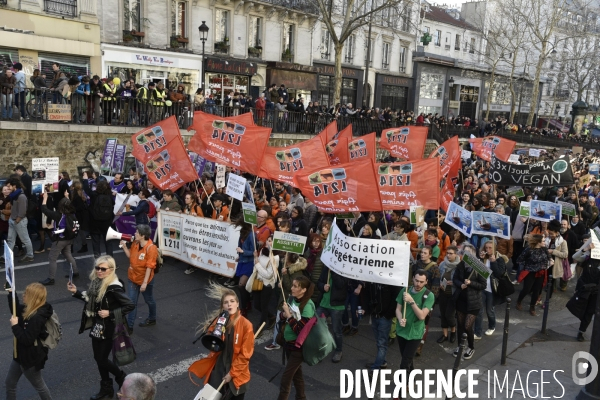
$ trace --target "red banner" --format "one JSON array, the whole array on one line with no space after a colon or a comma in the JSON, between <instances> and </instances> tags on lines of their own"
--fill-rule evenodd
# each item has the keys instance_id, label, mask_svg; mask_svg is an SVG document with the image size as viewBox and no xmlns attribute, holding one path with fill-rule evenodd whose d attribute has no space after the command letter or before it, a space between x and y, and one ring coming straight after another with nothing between
<instances>
[{"instance_id":1,"label":"red banner","mask_svg":"<svg viewBox=\"0 0 600 400\"><path fill-rule=\"evenodd\" d=\"M188 149L211 161L226 165L256 175L260 173L261 161L271 133L271 129L255 126L250 112L235 117L223 118L209 114L196 112L192 129L197 130L188 145ZM246 123L249 119L253 124Z\"/></svg>"},{"instance_id":2,"label":"red banner","mask_svg":"<svg viewBox=\"0 0 600 400\"><path fill-rule=\"evenodd\" d=\"M449 205L453 200L455 192L455 187L452 179L447 179L442 189L440 197L440 205L443 210L447 212Z\"/></svg>"},{"instance_id":3,"label":"red banner","mask_svg":"<svg viewBox=\"0 0 600 400\"><path fill-rule=\"evenodd\" d=\"M137 159L144 162L151 158L154 155L158 153L163 149L171 142L177 139L182 139L175 115L165 119L156 124L141 130L132 136L132 155Z\"/></svg>"},{"instance_id":4,"label":"red banner","mask_svg":"<svg viewBox=\"0 0 600 400\"><path fill-rule=\"evenodd\" d=\"M348 160L351 162L359 161L365 159L370 159L376 162L376 133L374 132L367 135L358 138L354 138L348 142L347 148L348 156Z\"/></svg>"},{"instance_id":5,"label":"red banner","mask_svg":"<svg viewBox=\"0 0 600 400\"><path fill-rule=\"evenodd\" d=\"M391 156L407 160L415 160L422 159L428 134L428 128L419 126L405 126L383 130L380 139L380 147L389 151Z\"/></svg>"},{"instance_id":6,"label":"red banner","mask_svg":"<svg viewBox=\"0 0 600 400\"><path fill-rule=\"evenodd\" d=\"M161 190L169 189L175 191L186 183L198 179L198 175L188 155L185 147L181 138L177 140L172 140L157 153L144 162L148 177L153 184Z\"/></svg>"},{"instance_id":7,"label":"red banner","mask_svg":"<svg viewBox=\"0 0 600 400\"><path fill-rule=\"evenodd\" d=\"M506 162L509 158L516 145L516 142L505 138L494 136L489 136L482 138L473 138L469 140L473 152L479 157L487 161L491 161L491 156L493 152L496 158Z\"/></svg>"},{"instance_id":8,"label":"red banner","mask_svg":"<svg viewBox=\"0 0 600 400\"><path fill-rule=\"evenodd\" d=\"M458 169L461 164L461 151L457 135L441 144L438 148L431 153L428 158L439 158L439 160L441 171L441 178L445 177L451 172L450 177L454 177L458 173Z\"/></svg>"},{"instance_id":9,"label":"red banner","mask_svg":"<svg viewBox=\"0 0 600 400\"><path fill-rule=\"evenodd\" d=\"M333 135L331 140L325 145L325 149L329 157L330 165L337 165L349 162L348 161L348 152L347 150L348 142L353 139L352 132L352 127L353 126L349 125L337 134L337 132ZM328 129L326 128L323 132L324 132ZM330 126L331 124L327 125Z\"/></svg>"},{"instance_id":10,"label":"red banner","mask_svg":"<svg viewBox=\"0 0 600 400\"><path fill-rule=\"evenodd\" d=\"M439 207L439 193L440 171L439 161L433 159L426 159L411 162L391 163L385 163L375 164L377 169L378 177L378 185L382 201L382 208L386 210L400 210L407 209L411 206L422 206L426 209L433 209L437 210Z\"/></svg>"},{"instance_id":11,"label":"red banner","mask_svg":"<svg viewBox=\"0 0 600 400\"><path fill-rule=\"evenodd\" d=\"M337 121L334 120L326 126L324 130L323 130L318 134L315 137L320 139L322 143L323 146L327 145L338 133ZM350 135L352 135L352 131L350 131Z\"/></svg>"},{"instance_id":12,"label":"red banner","mask_svg":"<svg viewBox=\"0 0 600 400\"><path fill-rule=\"evenodd\" d=\"M320 140L309 140L285 147L266 147L261 166L260 177L273 180L287 183L293 185L293 178L295 174L304 171L306 167L312 170L316 168L325 168L329 166L329 158Z\"/></svg>"},{"instance_id":13,"label":"red banner","mask_svg":"<svg viewBox=\"0 0 600 400\"><path fill-rule=\"evenodd\" d=\"M333 213L360 211L381 211L381 200L376 182L376 178L374 163L370 160L362 160L364 161L343 164L330 168L300 172L294 175L294 186L302 191L303 195L310 199L322 212Z\"/></svg>"}]
</instances>

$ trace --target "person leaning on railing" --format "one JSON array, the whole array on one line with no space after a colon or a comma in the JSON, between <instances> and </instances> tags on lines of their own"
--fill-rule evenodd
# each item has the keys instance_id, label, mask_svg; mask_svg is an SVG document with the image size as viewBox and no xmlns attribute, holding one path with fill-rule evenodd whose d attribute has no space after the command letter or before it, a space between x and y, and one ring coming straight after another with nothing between
<instances>
[{"instance_id":1,"label":"person leaning on railing","mask_svg":"<svg viewBox=\"0 0 600 400\"><path fill-rule=\"evenodd\" d=\"M116 99L116 92L117 88L114 83L112 77L108 77L105 82L101 87L100 96L102 99L102 105L103 103L102 111L104 119L104 123L107 125L111 125L112 121L112 115L114 106L114 102Z\"/></svg>"}]
</instances>

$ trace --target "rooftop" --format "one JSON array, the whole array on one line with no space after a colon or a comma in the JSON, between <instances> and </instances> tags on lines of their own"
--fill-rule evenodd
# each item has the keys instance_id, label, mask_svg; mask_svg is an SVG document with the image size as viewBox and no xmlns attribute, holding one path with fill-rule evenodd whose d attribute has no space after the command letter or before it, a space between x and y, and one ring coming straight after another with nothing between
<instances>
[{"instance_id":1,"label":"rooftop","mask_svg":"<svg viewBox=\"0 0 600 400\"><path fill-rule=\"evenodd\" d=\"M459 15L454 9L447 10L443 8L428 4L422 9L425 13L424 17L426 20L439 22L465 29L476 31L479 31L479 29L473 25L470 24L460 17L455 19L452 14ZM451 13L447 12L450 11Z\"/></svg>"}]
</instances>

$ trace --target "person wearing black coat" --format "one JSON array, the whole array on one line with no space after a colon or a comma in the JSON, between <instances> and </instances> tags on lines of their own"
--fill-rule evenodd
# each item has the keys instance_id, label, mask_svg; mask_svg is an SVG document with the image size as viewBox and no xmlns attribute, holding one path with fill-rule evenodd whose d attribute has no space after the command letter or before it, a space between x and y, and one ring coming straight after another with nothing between
<instances>
[{"instance_id":1,"label":"person wearing black coat","mask_svg":"<svg viewBox=\"0 0 600 400\"><path fill-rule=\"evenodd\" d=\"M91 329L89 335L92 339L92 347L94 356L101 378L101 387L99 392L89 400L97 400L114 397L113 381L109 374L114 376L120 389L127 374L123 371L109 359L113 344L113 336L116 325L115 318L125 321L124 316L136 308L125 292L124 283L117 278L115 260L110 256L101 256L96 260L94 269L90 275L91 282L87 291L80 292L70 281L67 287L74 297L85 302L83 310L79 332L81 334L86 330Z\"/></svg>"},{"instance_id":2,"label":"person wearing black coat","mask_svg":"<svg viewBox=\"0 0 600 400\"><path fill-rule=\"evenodd\" d=\"M116 215L131 216L135 216L136 225L150 225L150 220L148 214L150 210L149 202L147 199L150 195L150 191L147 189L142 189L139 193L140 199L139 204L129 211L119 213Z\"/></svg>"},{"instance_id":3,"label":"person wearing black coat","mask_svg":"<svg viewBox=\"0 0 600 400\"><path fill-rule=\"evenodd\" d=\"M342 356L343 334L342 318L345 311L345 305L347 294L347 278L337 274L324 265L317 285L321 294L316 312L317 317L323 314L327 317L331 317L332 326L336 348L331 362L337 363L341 361Z\"/></svg>"},{"instance_id":4,"label":"person wearing black coat","mask_svg":"<svg viewBox=\"0 0 600 400\"><path fill-rule=\"evenodd\" d=\"M504 258L495 250L495 246L490 239L481 246L479 259L492 270L492 275L487 278L485 290L482 291L482 298L483 302L476 319L474 330L474 335L481 338L483 331L483 319L484 307L488 320L488 329L484 332L488 336L492 335L495 330L496 323L495 310L494 306L503 303L505 300L494 293L491 281L492 277L500 280L506 271L506 264Z\"/></svg>"},{"instance_id":5,"label":"person wearing black coat","mask_svg":"<svg viewBox=\"0 0 600 400\"><path fill-rule=\"evenodd\" d=\"M83 189L90 198L90 233L92 240L92 244L94 256L96 258L100 257L101 253L100 243L104 243L107 255L113 256L113 250L110 241L106 241L106 235L108 230L112 224L113 218L102 220L98 220L94 218L94 209L99 196L110 196L112 202L112 193L109 184L104 180L99 181L95 191L92 191L89 186L87 177L87 173L84 172L82 184L83 184Z\"/></svg>"},{"instance_id":6,"label":"person wearing black coat","mask_svg":"<svg viewBox=\"0 0 600 400\"><path fill-rule=\"evenodd\" d=\"M90 230L90 221L88 201L87 195L83 192L83 187L81 182L76 182L72 185L71 192L72 206L74 207L77 220L79 224L79 234L75 241L77 245L81 244L81 246L77 253L87 253L88 249L87 245L86 238Z\"/></svg>"},{"instance_id":7,"label":"person wearing black coat","mask_svg":"<svg viewBox=\"0 0 600 400\"><path fill-rule=\"evenodd\" d=\"M292 222L292 226L291 233L302 236L308 236L309 231L307 223L304 219L304 215L303 208L299 206L295 206L292 210L291 214Z\"/></svg>"},{"instance_id":8,"label":"person wearing black coat","mask_svg":"<svg viewBox=\"0 0 600 400\"><path fill-rule=\"evenodd\" d=\"M581 320L577 336L577 340L581 342L585 340L584 334L592 320L595 313L598 293L598 286L600 283L600 260L590 259L583 263L582 268L582 272L577 282L575 292L572 299L567 304L567 308L576 316Z\"/></svg>"},{"instance_id":9,"label":"person wearing black coat","mask_svg":"<svg viewBox=\"0 0 600 400\"><path fill-rule=\"evenodd\" d=\"M48 349L41 344L43 334L46 333L45 326L46 322L53 314L53 307L46 302L47 294L46 288L38 283L32 283L26 287L23 297L23 305L19 301L18 296L15 296L16 310L16 316L12 316L10 320L13 334L17 342L17 355L10 364L5 382L6 388L6 400L17 400L16 392L18 381L23 374L36 390L42 400L52 400L50 392L43 379L41 372L48 357ZM13 311L12 294L7 286L8 292L8 303L11 314Z\"/></svg>"},{"instance_id":10,"label":"person wearing black coat","mask_svg":"<svg viewBox=\"0 0 600 400\"><path fill-rule=\"evenodd\" d=\"M392 324L392 320L395 316L396 303L395 300L398 296L400 292L400 288L394 286L376 283L366 282L365 289L365 297L369 302L369 311L371 315L371 325L375 338L377 349L377 354L374 362L367 364L367 368L371 371L382 368L387 368L386 354L387 352L389 335Z\"/></svg>"},{"instance_id":11,"label":"person wearing black coat","mask_svg":"<svg viewBox=\"0 0 600 400\"><path fill-rule=\"evenodd\" d=\"M466 349L463 357L468 360L473 356L474 350L474 324L482 304L482 292L486 287L486 280L471 268L461 261L456 268L453 278L453 285L456 289L453 296L456 301L457 321L457 325L458 337L461 338L463 333L467 333L468 349ZM466 244L465 249L475 256L475 247ZM457 356L459 349L454 350L454 356Z\"/></svg>"}]
</instances>

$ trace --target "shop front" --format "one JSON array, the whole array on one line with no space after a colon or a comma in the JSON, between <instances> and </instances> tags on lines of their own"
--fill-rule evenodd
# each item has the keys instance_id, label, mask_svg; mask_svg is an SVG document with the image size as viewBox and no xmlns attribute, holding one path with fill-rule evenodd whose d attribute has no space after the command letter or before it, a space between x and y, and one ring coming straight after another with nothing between
<instances>
[{"instance_id":1,"label":"shop front","mask_svg":"<svg viewBox=\"0 0 600 400\"><path fill-rule=\"evenodd\" d=\"M403 77L379 74L376 74L375 89L375 100L374 107L385 108L389 107L393 110L402 110L407 111L410 103L408 97L414 85L412 78L407 78Z\"/></svg>"},{"instance_id":2,"label":"shop front","mask_svg":"<svg viewBox=\"0 0 600 400\"><path fill-rule=\"evenodd\" d=\"M340 97L340 102L343 104L352 103L355 108L362 104L364 71L362 69L342 67L342 85ZM314 63L315 67L317 67L319 72L317 86L317 93L315 98L323 105L329 107L333 107L334 95L334 84L335 66L326 64L320 64Z\"/></svg>"},{"instance_id":3,"label":"shop front","mask_svg":"<svg viewBox=\"0 0 600 400\"><path fill-rule=\"evenodd\" d=\"M102 48L103 52L103 70L107 76L118 77L122 80L135 78L135 82L144 85L150 82L163 82L168 89L176 89L181 83L185 88L185 92L190 95L194 94L197 88L201 86L200 71L202 57L194 54L168 52L149 49L142 49L111 45L103 44Z\"/></svg>"},{"instance_id":4,"label":"shop front","mask_svg":"<svg viewBox=\"0 0 600 400\"><path fill-rule=\"evenodd\" d=\"M206 93L212 95L217 105L222 105L222 99L232 92L244 95L253 94L253 99L256 95L252 83L252 77L257 74L258 68L257 64L244 61L207 57L204 65L205 71Z\"/></svg>"},{"instance_id":5,"label":"shop front","mask_svg":"<svg viewBox=\"0 0 600 400\"><path fill-rule=\"evenodd\" d=\"M275 83L279 89L281 84L284 84L288 92L288 97L296 99L300 97L304 98L304 105L313 100L312 96L317 90L317 75L318 69L315 67L291 63L275 62L269 62L267 65L267 87Z\"/></svg>"}]
</instances>

